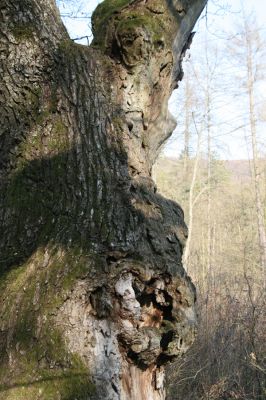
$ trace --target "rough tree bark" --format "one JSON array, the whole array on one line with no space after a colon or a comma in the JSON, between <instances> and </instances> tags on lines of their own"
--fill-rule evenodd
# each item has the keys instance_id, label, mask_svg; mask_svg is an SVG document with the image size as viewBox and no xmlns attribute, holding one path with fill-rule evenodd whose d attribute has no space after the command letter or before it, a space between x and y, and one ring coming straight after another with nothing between
<instances>
[{"instance_id":1,"label":"rough tree bark","mask_svg":"<svg viewBox=\"0 0 266 400\"><path fill-rule=\"evenodd\" d=\"M182 250L187 234L181 207L157 194L151 177L151 169L162 144L174 130L175 122L167 109L168 98L182 76L181 62L193 27L206 1L110 0L99 5L93 16L94 41L91 47L77 45L69 39L53 0L1 0L0 5L0 97L1 101L0 140L0 268L0 400L65 399L162 399L166 396L163 381L164 365L184 352L193 341L195 328L194 302L195 290L181 263Z\"/></svg>"}]
</instances>

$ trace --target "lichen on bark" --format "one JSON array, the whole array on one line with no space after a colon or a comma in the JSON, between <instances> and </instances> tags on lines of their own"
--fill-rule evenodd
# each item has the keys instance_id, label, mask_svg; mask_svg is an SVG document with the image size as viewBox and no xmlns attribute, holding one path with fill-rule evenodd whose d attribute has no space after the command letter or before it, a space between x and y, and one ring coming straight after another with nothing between
<instances>
[{"instance_id":1,"label":"lichen on bark","mask_svg":"<svg viewBox=\"0 0 266 400\"><path fill-rule=\"evenodd\" d=\"M77 399L163 399L165 395L163 380L165 364L183 353L193 341L195 330L195 289L180 263L187 234L183 213L179 205L159 195L151 176L152 165L161 146L174 129L176 123L167 108L168 99L181 74L180 64L191 30L206 1L105 1L97 8L93 17L94 40L91 47L76 45L69 38L61 22L53 0L45 1L27 0L20 2L5 0L0 12L1 31L0 44L5 60L0 59L1 74L4 78L1 83L0 180L1 187L0 196L0 352L1 356L0 399L73 399L74 393Z\"/></svg>"}]
</instances>

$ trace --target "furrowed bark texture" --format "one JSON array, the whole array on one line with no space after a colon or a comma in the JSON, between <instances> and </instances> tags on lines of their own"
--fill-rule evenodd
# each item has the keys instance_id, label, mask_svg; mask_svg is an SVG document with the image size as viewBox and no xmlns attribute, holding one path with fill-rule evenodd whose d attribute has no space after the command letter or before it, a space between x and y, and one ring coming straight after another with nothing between
<instances>
[{"instance_id":1,"label":"furrowed bark texture","mask_svg":"<svg viewBox=\"0 0 266 400\"><path fill-rule=\"evenodd\" d=\"M186 351L193 341L195 329L195 290L181 263L182 251L187 235L182 209L177 204L158 195L150 173L161 146L173 131L176 123L166 108L169 96L182 77L181 60L191 38L191 31L204 5L206 0L180 1L125 1L121 0L103 1L93 15L94 40L91 47L76 45L69 39L52 0L1 0L0 5L0 97L1 101L0 148L0 400L30 399L165 399L164 365Z\"/></svg>"}]
</instances>

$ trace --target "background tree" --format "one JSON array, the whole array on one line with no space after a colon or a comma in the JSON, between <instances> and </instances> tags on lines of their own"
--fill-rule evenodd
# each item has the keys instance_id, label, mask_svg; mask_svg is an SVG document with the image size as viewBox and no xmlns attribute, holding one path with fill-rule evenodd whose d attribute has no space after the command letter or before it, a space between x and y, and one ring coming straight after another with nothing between
<instances>
[{"instance_id":1,"label":"background tree","mask_svg":"<svg viewBox=\"0 0 266 400\"><path fill-rule=\"evenodd\" d=\"M237 58L226 58L221 45L218 54L209 47L209 69L203 68L203 73L213 70L218 56L217 75L209 89L211 122L211 152L208 151L208 138L202 143L195 182L191 187L193 167L198 156L198 151L192 145L188 167L190 174L185 181L183 171L183 160L161 157L155 167L158 189L181 203L186 211L190 208L191 194L194 190L193 222L189 250L189 271L197 287L199 319L198 335L195 343L183 359L179 360L170 368L168 399L184 398L188 400L265 399L265 386L266 356L264 325L265 321L265 292L264 287L265 273L261 263L260 243L258 239L257 208L254 187L252 145L250 132L249 95L247 88L246 48L242 38L242 31L239 27L235 30ZM251 160L220 160L217 154L217 139L223 137L227 138L236 129L241 130L243 135L247 134L247 144L251 152ZM257 143L262 142L264 127L257 119L259 103L262 97L256 79L253 88ZM260 48L252 56L253 63L260 65L265 45L263 31L257 30L256 23L249 27L249 34L254 38L260 36ZM266 209L263 175L264 155L262 145L257 160L260 169L259 179L262 209ZM198 115L197 122L204 121L202 116L206 115L206 102L202 101L198 103ZM203 65L201 53L192 55L190 61L197 73L197 64ZM211 268L207 271L208 251L209 223L211 223ZM225 78L221 71L238 72L238 78L234 77L234 84ZM211 189L211 205L208 216L207 210L208 200L208 181ZM195 91L202 81L202 90L197 96L204 94L204 85L207 81L201 78L197 82ZM232 34L226 42L228 55L228 43L232 44ZM209 174L209 160L211 164L211 174ZM176 133L183 134L182 128ZM238 63L240 53L242 62ZM184 211L188 219L189 213ZM225 152L225 157L231 156ZM262 83L264 78L260 74ZM237 119L233 116L237 112Z\"/></svg>"},{"instance_id":2,"label":"background tree","mask_svg":"<svg viewBox=\"0 0 266 400\"><path fill-rule=\"evenodd\" d=\"M256 88L258 81L262 79L263 61L265 61L265 45L262 41L260 31L254 16L247 16L243 8L241 24L239 28L239 35L232 41L231 50L233 56L236 61L243 66L243 75L242 79L244 92L247 97L247 105L248 127L249 135L251 143L252 159L251 161L253 177L256 208L256 214L258 230L258 237L260 252L260 260L261 268L266 269L266 234L264 209L262 199L262 182L261 178L262 172L260 167L257 135L258 127L258 111L256 103Z\"/></svg>"}]
</instances>

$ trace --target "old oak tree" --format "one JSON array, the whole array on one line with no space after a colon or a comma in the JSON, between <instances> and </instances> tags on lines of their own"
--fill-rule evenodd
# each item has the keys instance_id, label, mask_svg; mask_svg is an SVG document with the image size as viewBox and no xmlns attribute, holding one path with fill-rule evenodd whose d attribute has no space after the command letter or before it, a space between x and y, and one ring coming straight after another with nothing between
<instances>
[{"instance_id":1,"label":"old oak tree","mask_svg":"<svg viewBox=\"0 0 266 400\"><path fill-rule=\"evenodd\" d=\"M158 195L151 174L151 169L161 146L173 131L176 122L167 110L169 96L182 76L181 62L185 51L191 40L191 31L206 2L202 0L106 0L97 7L92 18L94 38L91 47L78 45L71 41L60 19L54 0L1 0L0 5L0 99L1 103L0 142L0 399L10 400L63 399L165 399L163 377L165 364L184 352L193 341L195 326L195 290L180 261L187 233L182 210L177 204Z\"/></svg>"}]
</instances>

